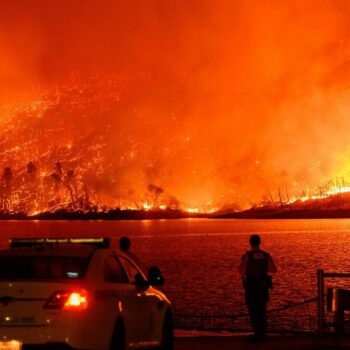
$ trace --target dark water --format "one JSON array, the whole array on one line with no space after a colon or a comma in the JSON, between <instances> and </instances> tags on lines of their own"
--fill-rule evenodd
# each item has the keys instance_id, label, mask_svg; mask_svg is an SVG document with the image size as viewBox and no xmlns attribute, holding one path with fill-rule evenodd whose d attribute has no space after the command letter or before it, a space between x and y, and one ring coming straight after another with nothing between
<instances>
[{"instance_id":1,"label":"dark water","mask_svg":"<svg viewBox=\"0 0 350 350\"><path fill-rule=\"evenodd\" d=\"M234 314L244 311L243 296L240 278L237 272L240 257L248 248L249 235L256 232L262 235L262 248L272 253L279 271L274 278L274 286L269 307L274 308L316 296L316 270L321 268L333 272L350 272L350 219L322 220L230 220L184 219L182 220L125 221L0 221L1 247L5 247L8 239L13 236L106 236L115 238L116 242L120 236L127 235L132 238L132 249L139 257L145 269L153 264L160 266L166 280L165 291L174 304L174 308L177 313L196 314Z\"/></svg>"}]
</instances>

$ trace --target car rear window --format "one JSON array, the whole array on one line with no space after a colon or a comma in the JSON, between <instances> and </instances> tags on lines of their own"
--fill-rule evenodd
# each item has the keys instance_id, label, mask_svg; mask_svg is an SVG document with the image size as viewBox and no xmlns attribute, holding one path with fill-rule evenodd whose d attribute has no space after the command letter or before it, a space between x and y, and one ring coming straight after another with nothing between
<instances>
[{"instance_id":1,"label":"car rear window","mask_svg":"<svg viewBox=\"0 0 350 350\"><path fill-rule=\"evenodd\" d=\"M45 279L57 279L61 280L64 279L70 280L83 278L87 268L89 260L87 257L43 256L0 256L0 280L28 280Z\"/></svg>"}]
</instances>

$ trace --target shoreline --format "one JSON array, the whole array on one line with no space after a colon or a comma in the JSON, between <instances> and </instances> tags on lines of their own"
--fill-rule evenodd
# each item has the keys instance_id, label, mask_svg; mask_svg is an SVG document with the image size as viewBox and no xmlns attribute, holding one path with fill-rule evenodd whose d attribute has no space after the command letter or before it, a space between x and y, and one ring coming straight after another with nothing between
<instances>
[{"instance_id":1,"label":"shoreline","mask_svg":"<svg viewBox=\"0 0 350 350\"><path fill-rule=\"evenodd\" d=\"M277 208L275 209L249 209L245 211L220 215L219 215L214 218L225 219L345 219L350 218L350 209L304 209L302 210L286 208Z\"/></svg>"},{"instance_id":2,"label":"shoreline","mask_svg":"<svg viewBox=\"0 0 350 350\"><path fill-rule=\"evenodd\" d=\"M80 212L78 211L72 212L64 210L53 212L45 212L34 215L28 215L24 213L0 213L0 220L81 220L85 221L96 220L160 220L194 218L209 218L209 215L197 213L190 213L179 210L162 210L156 211L148 210L150 211L142 210L124 210L117 209L104 212Z\"/></svg>"},{"instance_id":3,"label":"shoreline","mask_svg":"<svg viewBox=\"0 0 350 350\"><path fill-rule=\"evenodd\" d=\"M350 209L292 209L289 207L279 207L277 208L255 208L237 212L230 212L226 213L218 212L208 214L204 213L189 213L185 211L177 210L124 210L116 209L104 212L82 212L78 211L72 212L64 210L53 212L45 212L34 215L28 215L24 213L0 213L0 220L68 220L81 220L83 221L98 220L163 220L205 218L206 219L254 219L258 220L263 219L291 219L295 220L302 219L350 219Z\"/></svg>"},{"instance_id":4,"label":"shoreline","mask_svg":"<svg viewBox=\"0 0 350 350\"><path fill-rule=\"evenodd\" d=\"M240 211L218 211L211 213L192 213L178 209L151 210L117 209L112 209L104 211L72 211L63 209L52 212L44 212L33 215L28 215L24 212L18 212L14 213L8 212L0 212L0 220L95 220L159 220L182 219L192 219L196 218L209 219L299 219L350 219L350 206L341 207L331 206L309 206L298 207L294 205L282 205L277 207L266 207L252 208Z\"/></svg>"}]
</instances>

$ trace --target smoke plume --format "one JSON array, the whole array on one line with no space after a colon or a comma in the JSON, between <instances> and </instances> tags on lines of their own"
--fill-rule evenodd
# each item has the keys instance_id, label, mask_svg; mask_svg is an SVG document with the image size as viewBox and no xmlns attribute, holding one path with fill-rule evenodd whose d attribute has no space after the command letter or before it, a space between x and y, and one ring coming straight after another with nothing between
<instances>
[{"instance_id":1,"label":"smoke plume","mask_svg":"<svg viewBox=\"0 0 350 350\"><path fill-rule=\"evenodd\" d=\"M350 181L350 98L350 59L349 28L350 4L347 0L254 1L246 0L150 0L104 1L82 0L2 0L0 6L0 92L2 132L1 167L10 166L20 172L27 162L34 161L41 170L50 171L54 161L67 161L66 167L74 166L101 201L115 204L117 200L137 201L148 193L150 184L162 189L160 196L176 197L184 207L218 207L234 203L244 207L267 198L277 200L278 189L284 197L298 196L304 191L312 191L329 180L341 177L344 182ZM28 145L14 151L16 144L23 145L23 137ZM91 167L92 158L102 166ZM65 145L69 150L59 151Z\"/></svg>"}]
</instances>

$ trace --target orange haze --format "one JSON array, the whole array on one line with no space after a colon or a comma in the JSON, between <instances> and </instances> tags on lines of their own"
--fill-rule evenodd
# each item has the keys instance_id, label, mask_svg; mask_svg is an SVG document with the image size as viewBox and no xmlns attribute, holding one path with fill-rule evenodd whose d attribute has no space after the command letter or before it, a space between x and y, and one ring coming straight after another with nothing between
<instances>
[{"instance_id":1,"label":"orange haze","mask_svg":"<svg viewBox=\"0 0 350 350\"><path fill-rule=\"evenodd\" d=\"M0 167L11 166L17 174L32 159L40 170L51 171L55 158L75 167L89 187L101 201L117 205L117 200L142 200L150 183L165 189L162 196L176 197L184 207L217 207L235 203L243 207L272 196L276 201L278 187L284 196L300 195L302 191L312 191L329 180L340 177L350 181L350 2L346 0L175 0L103 0L0 0L0 93L2 129L0 149ZM101 169L91 169L91 157L101 161ZM83 96L100 96L97 105ZM64 101L64 94L70 95L69 109ZM63 144L70 150L68 154L58 150ZM83 156L85 149L89 149L89 155ZM16 134L16 127L24 130ZM16 142L20 147L14 150Z\"/></svg>"}]
</instances>

